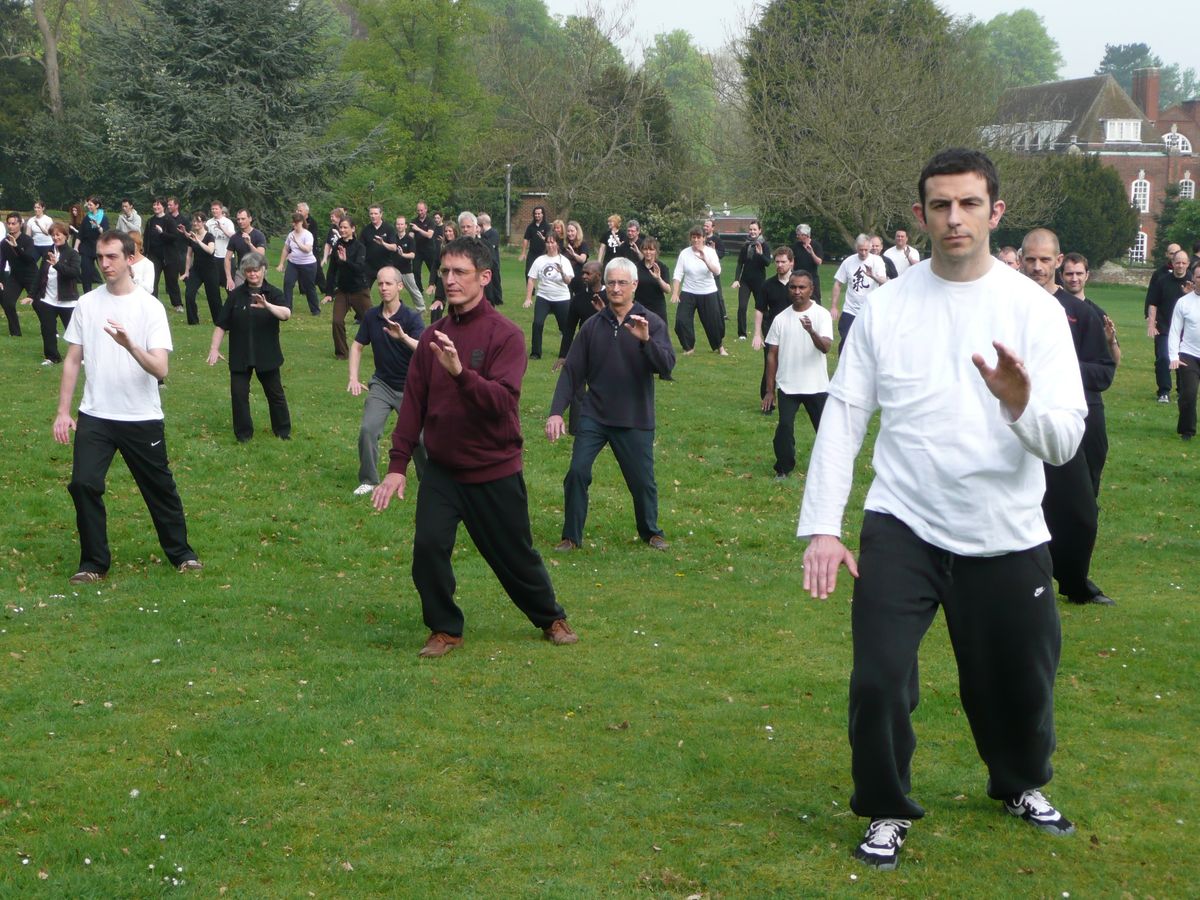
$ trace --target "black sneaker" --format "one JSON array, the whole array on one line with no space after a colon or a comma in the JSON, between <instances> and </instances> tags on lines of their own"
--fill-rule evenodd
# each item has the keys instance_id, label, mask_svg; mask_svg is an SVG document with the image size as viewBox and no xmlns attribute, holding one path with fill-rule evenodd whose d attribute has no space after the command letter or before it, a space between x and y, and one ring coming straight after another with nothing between
<instances>
[{"instance_id":1,"label":"black sneaker","mask_svg":"<svg viewBox=\"0 0 1200 900\"><path fill-rule=\"evenodd\" d=\"M898 857L912 823L908 820L888 818L879 818L872 820L861 843L855 849L854 854L856 858L873 867L888 871L896 869L898 862Z\"/></svg>"},{"instance_id":2,"label":"black sneaker","mask_svg":"<svg viewBox=\"0 0 1200 900\"><path fill-rule=\"evenodd\" d=\"M1012 815L1020 818L1039 829L1055 835L1069 835L1075 832L1074 825L1050 804L1039 790L1028 790L1016 797L1005 801L1005 809Z\"/></svg>"}]
</instances>

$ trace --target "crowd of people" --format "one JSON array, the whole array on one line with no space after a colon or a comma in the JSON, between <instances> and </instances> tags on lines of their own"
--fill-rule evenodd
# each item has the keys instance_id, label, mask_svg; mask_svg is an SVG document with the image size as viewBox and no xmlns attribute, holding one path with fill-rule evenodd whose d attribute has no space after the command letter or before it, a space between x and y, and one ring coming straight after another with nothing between
<instances>
[{"instance_id":1,"label":"crowd of people","mask_svg":"<svg viewBox=\"0 0 1200 900\"><path fill-rule=\"evenodd\" d=\"M419 655L438 658L462 646L465 621L450 559L461 522L514 604L557 646L578 641L531 535L518 398L529 361L542 359L545 321L553 314L561 334L544 433L550 442L572 435L559 553L582 552L594 460L610 445L631 496L636 534L650 549L666 550L654 473L655 381L672 379L677 359L667 319L671 304L679 354L695 353L697 314L711 351L725 357L724 242L709 219L693 228L672 269L638 221L614 215L592 250L578 221L552 220L537 206L522 239L526 306L535 308L529 349L519 326L501 312L500 239L486 215L464 211L449 221L420 202L411 221L371 205L365 226L337 207L324 233L299 203L278 259L283 289L266 282L267 240L246 208L229 214L222 201L185 218L174 198L155 199L148 220L126 199L114 227L93 196L60 224L38 203L28 220L13 212L6 219L4 305L11 334L21 334L17 305L25 293L42 326L44 365L63 365L54 439L74 445L70 484L81 544L75 585L102 581L111 566L102 500L107 469L119 450L147 504L168 560L182 573L201 571L166 454L159 386L167 376L172 335L157 289L165 277L168 304L190 324L200 323L195 300L203 286L214 328L207 363L217 364L227 335L233 429L238 442L254 436L248 398L252 373L265 391L273 434L286 441L292 427L282 379L281 326L290 319L297 284L315 317L329 303L334 356L348 362L348 393L363 398L357 489L380 512L406 493L410 460L418 476L411 572L429 635ZM815 433L800 516L806 591L827 598L843 565L855 576L849 714L855 812L871 821L854 854L870 866L892 869L921 807L909 797L919 643L941 606L959 666L962 705L989 773L988 792L1013 815L1051 834L1070 834L1074 827L1043 795L1054 747L1053 686L1060 646L1056 593L1075 603L1114 604L1089 576L1107 446L1102 398L1122 357L1113 320L1086 296L1089 262L1042 228L992 257L989 238L1004 212L995 167L983 153L951 149L935 156L922 173L912 214L930 240L925 261L901 229L886 252L880 237L862 233L834 276L828 310L820 303L823 250L805 223L773 251L754 221L735 264L737 338L764 352L757 408L778 415L773 441L775 478L786 479L798 468L794 420L803 406ZM1160 398L1178 371L1181 436L1194 435L1200 328L1200 261L1179 252L1146 294L1148 331L1161 347ZM840 541L855 459L874 411L882 410L858 560ZM379 442L392 413L397 414L385 475L379 478ZM71 414L79 376L87 374L77 416ZM835 327L839 338L837 372L829 374ZM375 370L364 382L363 353L370 348ZM352 341L345 328L351 310L359 323Z\"/></svg>"}]
</instances>

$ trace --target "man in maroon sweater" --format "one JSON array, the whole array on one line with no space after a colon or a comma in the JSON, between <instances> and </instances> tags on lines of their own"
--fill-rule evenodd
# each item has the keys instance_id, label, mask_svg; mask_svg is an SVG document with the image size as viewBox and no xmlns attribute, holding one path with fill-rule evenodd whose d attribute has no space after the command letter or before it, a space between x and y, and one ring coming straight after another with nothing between
<instances>
[{"instance_id":1,"label":"man in maroon sweater","mask_svg":"<svg viewBox=\"0 0 1200 900\"><path fill-rule=\"evenodd\" d=\"M450 560L460 520L512 600L553 644L572 644L578 640L556 598L546 567L532 544L526 489L522 474L522 440L519 417L520 388L526 365L524 338L519 326L497 312L484 298L484 288L491 279L491 251L477 238L458 238L444 247L439 268L450 313L424 330L409 365L405 396L393 435L388 474L373 492L374 509L385 510L393 496L404 497L406 468L421 436L429 459L419 487L415 517L412 576L422 602L424 621L432 632L419 656L440 657L461 645L465 617L453 599L456 583Z\"/></svg>"}]
</instances>

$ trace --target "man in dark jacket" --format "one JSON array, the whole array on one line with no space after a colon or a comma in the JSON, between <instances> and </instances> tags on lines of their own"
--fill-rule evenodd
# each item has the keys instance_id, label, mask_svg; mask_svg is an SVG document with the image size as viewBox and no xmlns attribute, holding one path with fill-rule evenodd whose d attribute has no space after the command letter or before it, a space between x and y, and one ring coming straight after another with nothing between
<instances>
[{"instance_id":1,"label":"man in dark jacket","mask_svg":"<svg viewBox=\"0 0 1200 900\"><path fill-rule=\"evenodd\" d=\"M654 376L669 377L676 359L664 320L633 300L637 282L637 267L627 258L615 258L604 268L608 306L586 321L572 344L559 377L544 432L553 443L566 432L563 413L583 388L587 387L579 403L580 417L569 468L564 481L565 508L562 540L555 549L566 552L581 547L594 460L606 444L610 445L633 498L636 528L642 540L658 551L669 547L657 522L657 489L653 472L654 412Z\"/></svg>"},{"instance_id":2,"label":"man in dark jacket","mask_svg":"<svg viewBox=\"0 0 1200 900\"><path fill-rule=\"evenodd\" d=\"M572 644L578 640L557 600L543 560L533 547L523 469L519 408L520 388L527 362L521 327L493 309L483 296L491 274L491 251L478 239L462 237L443 247L440 266L449 313L423 331L407 372L404 398L393 435L388 473L371 496L376 510L385 510L394 496L404 497L407 465L422 440L429 458L419 488L414 526L412 577L422 603L424 620L431 632L419 656L440 657L463 644L464 615L454 600L456 585L451 560L458 524L464 522L475 544L514 603L553 644Z\"/></svg>"}]
</instances>

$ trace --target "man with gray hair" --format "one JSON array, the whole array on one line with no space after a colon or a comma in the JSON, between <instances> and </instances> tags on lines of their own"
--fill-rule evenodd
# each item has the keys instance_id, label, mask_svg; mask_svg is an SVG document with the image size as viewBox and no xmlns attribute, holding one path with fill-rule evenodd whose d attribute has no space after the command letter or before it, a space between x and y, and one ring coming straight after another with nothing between
<instances>
[{"instance_id":1,"label":"man with gray hair","mask_svg":"<svg viewBox=\"0 0 1200 900\"><path fill-rule=\"evenodd\" d=\"M802 223L796 227L795 240L792 246L794 257L794 269L798 271L805 271L811 275L813 287L812 300L820 305L821 297L819 268L823 261L824 251L820 243L812 238L812 230L810 224Z\"/></svg>"},{"instance_id":2,"label":"man with gray hair","mask_svg":"<svg viewBox=\"0 0 1200 900\"><path fill-rule=\"evenodd\" d=\"M636 528L641 539L657 550L665 550L668 545L657 522L658 497L653 468L654 420L654 376L668 377L676 360L663 319L633 300L637 282L637 267L625 257L610 260L604 273L609 305L585 321L564 360L544 431L552 443L567 432L562 414L581 391L579 419L569 468L564 481L565 508L562 540L554 549L565 552L581 547L594 459L606 444L610 445L633 498Z\"/></svg>"},{"instance_id":3,"label":"man with gray hair","mask_svg":"<svg viewBox=\"0 0 1200 900\"><path fill-rule=\"evenodd\" d=\"M844 260L835 275L830 311L832 318L837 324L840 339L838 348L840 354L851 327L862 305L873 290L887 281L886 270L881 258L870 253L870 238L865 234L858 234L855 243L856 253ZM839 311L839 301L843 287L846 291L844 310Z\"/></svg>"},{"instance_id":4,"label":"man with gray hair","mask_svg":"<svg viewBox=\"0 0 1200 900\"><path fill-rule=\"evenodd\" d=\"M492 264L490 270L492 274L492 279L484 288L484 296L494 307L503 303L500 285L499 258L497 252L492 254ZM460 236L482 240L480 223L475 214L469 211L459 212L457 219ZM491 246L487 245L490 253Z\"/></svg>"}]
</instances>

